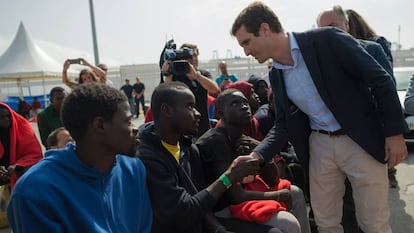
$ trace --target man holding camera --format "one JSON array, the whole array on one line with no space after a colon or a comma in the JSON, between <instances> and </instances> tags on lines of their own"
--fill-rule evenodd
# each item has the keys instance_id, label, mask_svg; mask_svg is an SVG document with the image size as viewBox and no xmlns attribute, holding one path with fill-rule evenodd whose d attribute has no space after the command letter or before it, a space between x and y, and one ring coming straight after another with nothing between
<instances>
[{"instance_id":1,"label":"man holding camera","mask_svg":"<svg viewBox=\"0 0 414 233\"><path fill-rule=\"evenodd\" d=\"M214 96L220 92L218 85L213 81L210 73L206 70L198 69L198 59L199 51L197 45L188 43L184 43L177 52L184 51L183 60L173 61L167 58L162 66L161 71L164 76L164 82L179 81L185 83L190 88L196 99L196 104L195 108L200 112L201 116L198 131L195 136L199 137L210 128L207 97L209 93Z\"/></svg>"}]
</instances>

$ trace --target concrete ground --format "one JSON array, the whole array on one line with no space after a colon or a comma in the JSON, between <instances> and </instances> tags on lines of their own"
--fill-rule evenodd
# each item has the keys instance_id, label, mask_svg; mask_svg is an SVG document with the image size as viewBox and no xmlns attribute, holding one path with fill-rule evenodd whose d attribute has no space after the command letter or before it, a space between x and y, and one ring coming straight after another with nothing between
<instances>
[{"instance_id":1,"label":"concrete ground","mask_svg":"<svg viewBox=\"0 0 414 233\"><path fill-rule=\"evenodd\" d=\"M409 155L406 160L401 163L397 166L397 179L399 183L399 188L393 189L389 189L389 202L391 213L390 224L391 222L391 227L394 233L407 233L414 232L414 144L409 144L408 147ZM133 119L133 123L136 127L143 123L143 117L142 115L137 119ZM0 229L0 233L10 233L10 228L4 228ZM37 134L37 128L34 123L34 128Z\"/></svg>"},{"instance_id":2,"label":"concrete ground","mask_svg":"<svg viewBox=\"0 0 414 233\"><path fill-rule=\"evenodd\" d=\"M397 179L399 183L399 188L395 189L389 189L389 203L391 211L391 218L390 220L392 229L394 233L405 233L414 232L414 144L409 144L408 147L409 155L405 161L401 163L397 166Z\"/></svg>"}]
</instances>

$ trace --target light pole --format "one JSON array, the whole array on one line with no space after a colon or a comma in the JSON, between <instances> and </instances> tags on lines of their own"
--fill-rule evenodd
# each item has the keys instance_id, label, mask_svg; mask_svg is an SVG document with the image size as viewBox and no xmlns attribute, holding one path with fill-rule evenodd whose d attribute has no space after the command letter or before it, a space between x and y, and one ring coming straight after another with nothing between
<instances>
[{"instance_id":1,"label":"light pole","mask_svg":"<svg viewBox=\"0 0 414 233\"><path fill-rule=\"evenodd\" d=\"M400 36L401 31L401 27L402 26L398 25L398 48L396 49L400 50L401 49Z\"/></svg>"},{"instance_id":2,"label":"light pole","mask_svg":"<svg viewBox=\"0 0 414 233\"><path fill-rule=\"evenodd\" d=\"M94 57L96 67L98 64L99 66L99 59L98 46L97 42L96 31L94 15L93 0L89 0L90 10L91 23L92 29L93 44L94 50Z\"/></svg>"}]
</instances>

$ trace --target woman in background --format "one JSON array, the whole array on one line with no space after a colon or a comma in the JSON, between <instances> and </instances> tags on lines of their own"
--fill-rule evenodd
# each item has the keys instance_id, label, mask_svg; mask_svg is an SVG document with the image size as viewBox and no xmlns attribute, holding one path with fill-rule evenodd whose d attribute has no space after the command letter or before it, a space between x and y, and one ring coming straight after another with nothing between
<instances>
[{"instance_id":1,"label":"woman in background","mask_svg":"<svg viewBox=\"0 0 414 233\"><path fill-rule=\"evenodd\" d=\"M352 9L346 10L346 14L348 18L349 24L349 33L357 39L370 40L380 44L383 49L390 64L391 68L393 67L393 59L390 47L391 43L382 36L377 35L374 31L363 18L362 16ZM398 188L398 182L396 178L396 173L397 171L395 167L388 169L389 184L390 188Z\"/></svg>"},{"instance_id":2,"label":"woman in background","mask_svg":"<svg viewBox=\"0 0 414 233\"><path fill-rule=\"evenodd\" d=\"M346 12L348 18L349 24L349 33L354 37L358 39L369 40L373 41L381 45L385 53L387 58L390 63L391 67L393 67L393 59L390 48L391 44L385 37L377 35L375 31L371 28L361 15L360 15L355 11L351 9L346 10Z\"/></svg>"},{"instance_id":3,"label":"woman in background","mask_svg":"<svg viewBox=\"0 0 414 233\"><path fill-rule=\"evenodd\" d=\"M91 64L84 59L82 58L78 58L80 59L67 59L64 63L62 77L62 82L72 89L83 83L98 82L105 83L106 80L99 77L104 77L106 76L104 71L98 67ZM67 70L68 70L71 64L77 64L87 66L91 69L84 69L79 73L79 77L77 81L72 81L68 78L67 74Z\"/></svg>"}]
</instances>

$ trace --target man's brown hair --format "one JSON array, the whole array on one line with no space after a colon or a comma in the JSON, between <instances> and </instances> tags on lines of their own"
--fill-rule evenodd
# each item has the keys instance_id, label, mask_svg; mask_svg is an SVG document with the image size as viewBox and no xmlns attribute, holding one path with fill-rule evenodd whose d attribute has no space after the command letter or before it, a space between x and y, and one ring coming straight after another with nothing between
<instances>
[{"instance_id":1,"label":"man's brown hair","mask_svg":"<svg viewBox=\"0 0 414 233\"><path fill-rule=\"evenodd\" d=\"M238 15L233 24L231 32L232 35L235 36L236 32L244 25L248 33L252 33L256 36L258 36L259 32L260 25L263 23L267 23L272 31L278 33L284 31L278 18L271 8L264 4L263 2L258 1L250 4Z\"/></svg>"}]
</instances>

